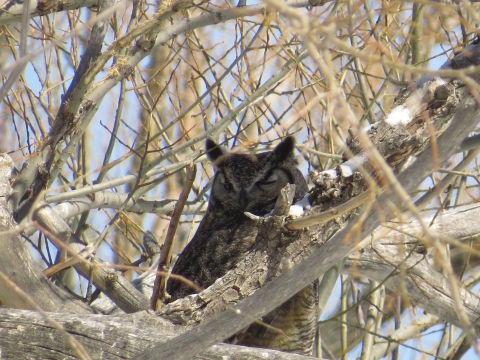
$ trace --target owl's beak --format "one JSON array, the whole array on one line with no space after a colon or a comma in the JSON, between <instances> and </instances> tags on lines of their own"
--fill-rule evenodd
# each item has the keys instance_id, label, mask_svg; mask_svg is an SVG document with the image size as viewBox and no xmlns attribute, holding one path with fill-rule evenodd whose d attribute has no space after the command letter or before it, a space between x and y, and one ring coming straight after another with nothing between
<instances>
[{"instance_id":1,"label":"owl's beak","mask_svg":"<svg viewBox=\"0 0 480 360\"><path fill-rule=\"evenodd\" d=\"M242 210L246 210L249 203L250 202L247 194L246 190L241 190L239 194L238 202L240 207Z\"/></svg>"}]
</instances>

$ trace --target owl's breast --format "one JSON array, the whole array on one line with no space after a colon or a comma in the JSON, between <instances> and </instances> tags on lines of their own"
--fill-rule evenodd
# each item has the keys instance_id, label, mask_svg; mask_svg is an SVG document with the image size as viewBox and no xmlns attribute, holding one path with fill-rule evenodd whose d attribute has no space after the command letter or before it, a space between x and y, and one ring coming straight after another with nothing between
<instances>
[{"instance_id":1,"label":"owl's breast","mask_svg":"<svg viewBox=\"0 0 480 360\"><path fill-rule=\"evenodd\" d=\"M182 252L181 256L172 269L172 273L194 282L199 287L204 289L213 284L215 280L223 276L245 257L255 244L258 232L255 222L237 210L232 212L207 212L195 235ZM172 301L196 292L187 283L177 279L169 279L167 289Z\"/></svg>"}]
</instances>

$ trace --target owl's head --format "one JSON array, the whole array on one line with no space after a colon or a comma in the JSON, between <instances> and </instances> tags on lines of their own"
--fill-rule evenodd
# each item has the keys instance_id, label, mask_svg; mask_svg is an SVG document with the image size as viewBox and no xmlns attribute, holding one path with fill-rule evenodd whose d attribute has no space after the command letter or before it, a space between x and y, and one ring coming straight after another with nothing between
<instances>
[{"instance_id":1,"label":"owl's head","mask_svg":"<svg viewBox=\"0 0 480 360\"><path fill-rule=\"evenodd\" d=\"M257 215L264 215L271 211L274 206L281 189L288 183L296 185L295 200L299 199L307 192L307 186L302 174L296 167L294 156L295 141L293 137L287 137L274 148L274 150L257 154L228 153L213 141L208 139L206 143L207 156L216 168L216 172L212 189L210 203L215 206L220 206L226 210L243 212L247 211Z\"/></svg>"}]
</instances>

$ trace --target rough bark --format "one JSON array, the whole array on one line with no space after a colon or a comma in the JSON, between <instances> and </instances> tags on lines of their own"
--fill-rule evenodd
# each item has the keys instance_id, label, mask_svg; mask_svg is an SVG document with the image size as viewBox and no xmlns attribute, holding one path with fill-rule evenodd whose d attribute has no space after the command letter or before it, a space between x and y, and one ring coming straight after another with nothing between
<instances>
[{"instance_id":1,"label":"rough bark","mask_svg":"<svg viewBox=\"0 0 480 360\"><path fill-rule=\"evenodd\" d=\"M70 314L50 313L51 317L58 322L84 346L92 359L134 359L136 354L158 342L164 342L178 334L178 328L149 312L140 312L135 314L111 317L100 315L83 315L79 316ZM5 359L76 359L75 353L71 348L63 336L50 325L37 312L11 309L0 309L0 358ZM264 359L285 360L300 360L315 359L311 357L283 353L278 351L252 348L223 344L219 344L193 358L204 359L221 360L227 358L246 360Z\"/></svg>"},{"instance_id":2,"label":"rough bark","mask_svg":"<svg viewBox=\"0 0 480 360\"><path fill-rule=\"evenodd\" d=\"M323 244L351 219L352 211L321 225L317 225L295 232L288 232L282 229L285 219L277 217L263 218L258 219L258 238L257 245L249 256L230 273L197 297L188 297L166 306L161 312L181 322L200 322L213 314L208 309L215 309L218 303L225 303L231 305L250 295L260 286L281 274L285 263L292 265L300 263L316 248ZM429 143L430 134L424 121L425 115L433 124L438 119L444 125L447 114L451 118L456 112L458 103L469 96L465 87L453 80L456 84L450 91L448 96L442 99L443 106L435 106L434 113L430 111L432 107L430 102L436 103L438 98L425 96L426 92L434 93L438 87L445 88L443 81L432 80L419 82L417 92L409 91L411 96L418 97L420 92L420 99L431 99L419 108L407 130L401 125L397 126L398 130L393 131L391 125L380 124L378 128L389 128L388 132L372 128L368 133L374 143L380 145L377 150L398 165L401 153L406 157L418 153L410 148L403 152L397 147L399 143L409 147L412 143L423 143L422 149ZM305 212L304 218L346 202L361 193L366 185L361 175L357 173L347 177L342 176L342 171L339 167L334 175L328 172L314 174L313 181L316 185L310 196L310 203L315 207ZM439 163L445 162L453 152L453 147L461 141L460 137L465 137L476 122L477 109L471 104L458 115L454 126L468 126L462 130L457 127L449 129L448 133L444 133L441 151L438 155ZM403 174L406 190L415 188L433 169L431 158L432 152L428 149L423 152L424 158L419 158L416 163ZM388 218L390 210L379 208L385 211L373 211L367 216L368 231L362 231L369 233L379 224L379 220ZM393 189L387 189L390 193L377 200L378 203L387 201L395 203ZM374 176L379 177L371 163L366 158L362 167L371 170ZM355 154L362 153L363 147L353 148ZM466 120L467 114L470 118L470 125ZM330 253L337 253L335 247ZM183 310L188 314L184 319ZM415 166L418 174L412 171ZM454 135L459 137L455 142ZM194 311L198 311L198 318Z\"/></svg>"}]
</instances>

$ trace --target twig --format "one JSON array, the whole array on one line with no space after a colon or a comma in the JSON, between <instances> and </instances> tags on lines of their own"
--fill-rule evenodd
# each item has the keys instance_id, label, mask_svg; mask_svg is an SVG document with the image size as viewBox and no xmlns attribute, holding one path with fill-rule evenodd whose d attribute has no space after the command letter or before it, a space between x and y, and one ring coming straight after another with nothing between
<instances>
[{"instance_id":1,"label":"twig","mask_svg":"<svg viewBox=\"0 0 480 360\"><path fill-rule=\"evenodd\" d=\"M173 213L164 243L161 251L157 274L154 285L151 301L151 308L155 311L158 307L158 301L163 299L165 295L166 276L162 275L168 271L171 257L173 240L176 232L182 211L192 187L196 174L196 167L192 162L186 169L186 181L175 207Z\"/></svg>"}]
</instances>

